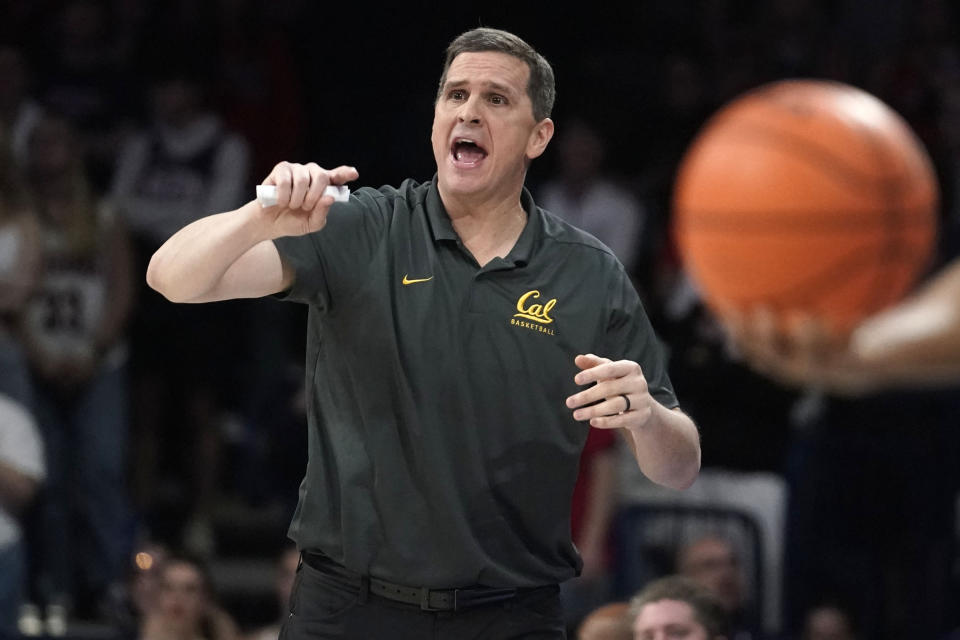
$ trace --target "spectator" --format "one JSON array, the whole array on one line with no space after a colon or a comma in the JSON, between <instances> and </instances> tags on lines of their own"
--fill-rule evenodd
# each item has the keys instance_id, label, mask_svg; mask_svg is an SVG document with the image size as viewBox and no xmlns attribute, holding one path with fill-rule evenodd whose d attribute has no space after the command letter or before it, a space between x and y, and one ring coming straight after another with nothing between
<instances>
[{"instance_id":1,"label":"spectator","mask_svg":"<svg viewBox=\"0 0 960 640\"><path fill-rule=\"evenodd\" d=\"M594 610L584 618L578 629L577 640L631 640L632 634L628 613L629 609L629 603L623 602L615 602L606 604Z\"/></svg>"},{"instance_id":2,"label":"spectator","mask_svg":"<svg viewBox=\"0 0 960 640\"><path fill-rule=\"evenodd\" d=\"M847 610L838 604L824 603L813 607L806 613L801 640L857 640L858 636L855 624L851 615Z\"/></svg>"},{"instance_id":3,"label":"spectator","mask_svg":"<svg viewBox=\"0 0 960 640\"><path fill-rule=\"evenodd\" d=\"M634 274L640 258L646 214L638 200L628 191L616 185L603 171L605 151L604 141L594 127L582 120L572 120L559 134L560 175L543 187L541 196L544 208L594 236L610 247L629 273Z\"/></svg>"},{"instance_id":4,"label":"spectator","mask_svg":"<svg viewBox=\"0 0 960 640\"><path fill-rule=\"evenodd\" d=\"M662 640L666 638L679 637L691 640L726 640L726 620L722 605L706 588L684 577L673 575L653 581L631 600L629 613L632 619L633 640Z\"/></svg>"},{"instance_id":5,"label":"spectator","mask_svg":"<svg viewBox=\"0 0 960 640\"><path fill-rule=\"evenodd\" d=\"M161 471L174 481L173 502L188 505L188 523L182 532L160 532L165 539L183 534L186 546L199 554L213 552L212 511L218 488L222 444L220 433L226 407L236 398L237 379L215 385L214 380L223 380L223 371L238 373L237 323L227 318L226 306L176 308L143 284L141 276L132 334L136 439L135 490L140 503L148 512L157 505ZM173 230L209 211L227 211L240 203L248 192L248 147L242 138L226 129L219 116L208 108L204 93L205 79L196 62L165 62L166 66L157 70L150 82L151 124L128 140L121 156L111 195L131 229L135 247L137 273L144 274L150 256ZM175 443L172 452L165 449L164 442Z\"/></svg>"},{"instance_id":6,"label":"spectator","mask_svg":"<svg viewBox=\"0 0 960 640\"><path fill-rule=\"evenodd\" d=\"M149 541L143 541L136 545L127 565L124 585L118 597L111 602L113 608L110 612L109 622L121 638L136 638L144 619L155 613L159 602L160 582L160 569L170 552L161 544Z\"/></svg>"},{"instance_id":7,"label":"spectator","mask_svg":"<svg viewBox=\"0 0 960 640\"><path fill-rule=\"evenodd\" d=\"M109 3L104 0L71 0L61 4L55 13L46 12L51 18L38 38L46 45L37 51L42 57L38 97L44 107L69 119L76 129L76 135L84 160L84 170L94 191L101 196L109 184L119 144L131 118L133 105L130 99L131 80L126 59L119 58L109 22Z\"/></svg>"},{"instance_id":8,"label":"spectator","mask_svg":"<svg viewBox=\"0 0 960 640\"><path fill-rule=\"evenodd\" d=\"M239 636L237 626L230 615L220 608L216 601L209 574L201 561L186 555L170 554L159 568L159 589L155 605L148 605L141 625L140 640L236 640Z\"/></svg>"},{"instance_id":9,"label":"spectator","mask_svg":"<svg viewBox=\"0 0 960 640\"><path fill-rule=\"evenodd\" d=\"M133 571L129 584L130 600L134 614L138 621L156 613L162 584L160 568L164 566L170 553L163 545L149 543L141 546L134 556Z\"/></svg>"},{"instance_id":10,"label":"spectator","mask_svg":"<svg viewBox=\"0 0 960 640\"><path fill-rule=\"evenodd\" d=\"M8 396L0 394L0 637L15 637L19 607L23 603L27 581L26 552L19 520L33 499L45 475L42 442L33 418L23 406Z\"/></svg>"},{"instance_id":11,"label":"spectator","mask_svg":"<svg viewBox=\"0 0 960 640\"><path fill-rule=\"evenodd\" d=\"M80 147L73 130L64 119L46 118L36 125L29 143L27 174L41 224L44 266L36 294L30 300L23 315L22 332L33 374L38 420L48 453L48 484L40 502L38 540L38 593L48 605L75 606L83 617L95 616L123 571L129 548L130 516L125 491L125 444L127 435L124 327L131 304L131 270L126 236L111 209L96 199L85 177Z\"/></svg>"},{"instance_id":12,"label":"spectator","mask_svg":"<svg viewBox=\"0 0 960 640\"><path fill-rule=\"evenodd\" d=\"M677 554L676 570L678 574L686 576L709 590L718 600L726 613L730 628L729 637L733 640L751 640L761 637L754 621L755 617L750 610L745 591L745 578L739 558L733 544L728 540L716 535L706 535L690 542L680 548Z\"/></svg>"},{"instance_id":13,"label":"spectator","mask_svg":"<svg viewBox=\"0 0 960 640\"><path fill-rule=\"evenodd\" d=\"M207 78L204 71L193 61L162 60L152 74L148 89L150 124L126 140L121 153L112 192L137 240L147 245L157 247L176 230L207 212L227 210L249 194L248 175L249 153L246 142L236 134L226 129L220 116L209 108L204 88Z\"/></svg>"}]
</instances>

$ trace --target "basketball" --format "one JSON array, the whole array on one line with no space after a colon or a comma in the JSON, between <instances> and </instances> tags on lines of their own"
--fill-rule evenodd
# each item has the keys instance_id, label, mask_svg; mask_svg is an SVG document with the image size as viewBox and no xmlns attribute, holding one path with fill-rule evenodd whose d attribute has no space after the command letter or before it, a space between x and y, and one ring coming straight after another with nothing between
<instances>
[{"instance_id":1,"label":"basketball","mask_svg":"<svg viewBox=\"0 0 960 640\"><path fill-rule=\"evenodd\" d=\"M673 197L673 228L684 265L708 307L720 311L768 307L782 321L794 313L814 316L834 330L844 334L865 317L901 299L931 260L936 235L938 190L932 164L921 142L903 119L879 99L859 89L840 83L815 80L787 80L765 85L736 98L718 111L704 126L685 153L678 170Z\"/></svg>"}]
</instances>

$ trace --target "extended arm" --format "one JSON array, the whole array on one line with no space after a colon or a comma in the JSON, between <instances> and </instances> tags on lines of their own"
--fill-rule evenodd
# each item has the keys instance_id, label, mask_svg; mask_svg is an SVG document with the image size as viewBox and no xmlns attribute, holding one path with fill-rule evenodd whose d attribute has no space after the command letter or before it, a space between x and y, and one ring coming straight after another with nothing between
<instances>
[{"instance_id":1,"label":"extended arm","mask_svg":"<svg viewBox=\"0 0 960 640\"><path fill-rule=\"evenodd\" d=\"M234 211L212 215L193 222L174 234L152 257L147 273L148 284L173 302L204 302L237 298L259 297L279 292L289 287L293 280L293 272L284 267L272 240L279 237L307 234L322 229L334 198L322 194L328 184L342 184L357 178L357 171L349 166L326 171L314 164L303 165L280 163L263 183L277 185L277 206L263 208L254 200Z\"/></svg>"}]
</instances>

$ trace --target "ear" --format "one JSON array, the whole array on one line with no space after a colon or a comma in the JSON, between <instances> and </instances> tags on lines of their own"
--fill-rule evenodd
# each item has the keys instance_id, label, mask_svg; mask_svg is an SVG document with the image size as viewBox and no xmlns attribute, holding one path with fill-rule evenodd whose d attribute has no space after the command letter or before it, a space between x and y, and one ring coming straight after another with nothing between
<instances>
[{"instance_id":1,"label":"ear","mask_svg":"<svg viewBox=\"0 0 960 640\"><path fill-rule=\"evenodd\" d=\"M526 152L526 156L530 161L540 156L545 150L553 136L554 132L554 122L549 118L545 118L536 124L529 137Z\"/></svg>"}]
</instances>

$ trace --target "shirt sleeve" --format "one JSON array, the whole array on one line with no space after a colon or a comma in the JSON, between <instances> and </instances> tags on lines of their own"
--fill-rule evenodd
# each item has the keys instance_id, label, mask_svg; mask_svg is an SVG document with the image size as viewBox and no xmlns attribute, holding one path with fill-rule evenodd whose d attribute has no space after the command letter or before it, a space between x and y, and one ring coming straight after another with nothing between
<instances>
[{"instance_id":1,"label":"shirt sleeve","mask_svg":"<svg viewBox=\"0 0 960 640\"><path fill-rule=\"evenodd\" d=\"M647 381L650 393L659 402L670 409L680 406L668 375L666 353L650 322L637 293L626 273L620 267L612 292L605 344L606 349L603 353L614 359L626 359L635 361L639 364Z\"/></svg>"},{"instance_id":2,"label":"shirt sleeve","mask_svg":"<svg viewBox=\"0 0 960 640\"><path fill-rule=\"evenodd\" d=\"M277 295L278 298L312 305L323 311L330 312L343 299L361 286L377 252L385 240L392 208L382 193L365 187L352 194L348 202L332 204L326 225L319 231L301 236L276 238L274 242L284 264L294 270L294 282L290 289Z\"/></svg>"}]
</instances>

